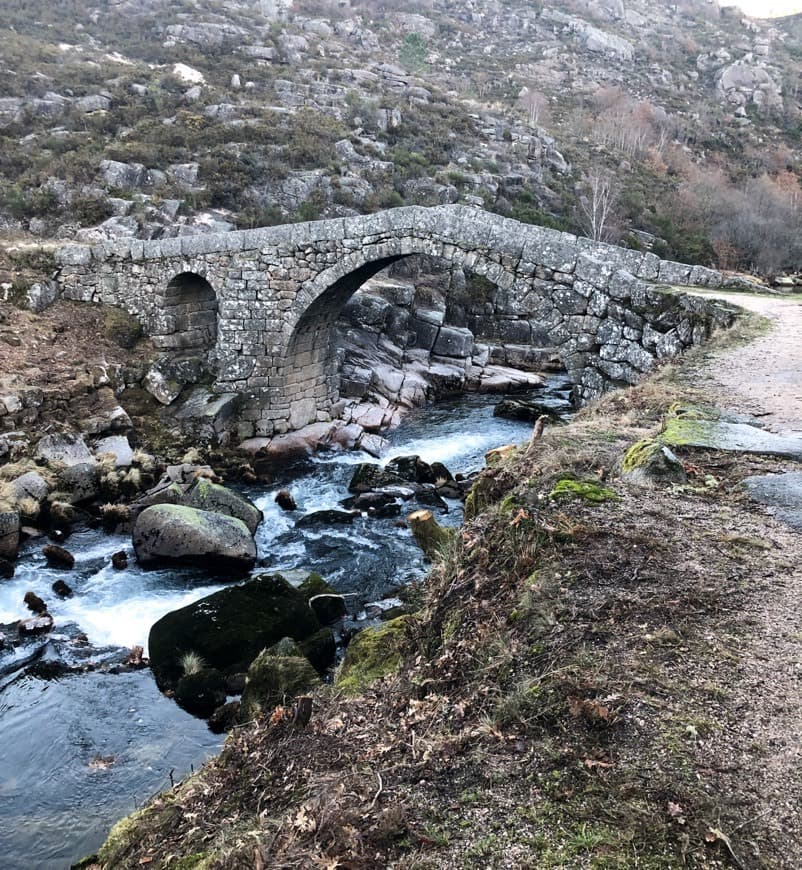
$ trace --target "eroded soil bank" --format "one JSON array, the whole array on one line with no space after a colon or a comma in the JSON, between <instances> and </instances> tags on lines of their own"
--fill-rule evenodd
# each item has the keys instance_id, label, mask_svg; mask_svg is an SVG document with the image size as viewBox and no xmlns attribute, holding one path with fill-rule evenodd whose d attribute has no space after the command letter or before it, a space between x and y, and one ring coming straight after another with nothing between
<instances>
[{"instance_id":1,"label":"eroded soil bank","mask_svg":"<svg viewBox=\"0 0 802 870\"><path fill-rule=\"evenodd\" d=\"M316 694L311 721L302 729L280 711L233 732L219 758L118 826L90 867L592 867L797 867L802 843L802 692L802 538L748 499L741 482L747 475L797 469L793 460L678 447L688 483L639 487L621 477L621 461L626 449L643 437L657 435L672 406L716 403L733 411L773 412L781 429L799 419L747 387L746 372L766 365L759 344L740 344L731 333L630 390L609 395L484 472L468 501L468 521L435 563L421 594L421 611L398 625L383 651L374 644L369 674L390 672L351 697L335 686ZM781 308L759 341L778 348L799 309ZM761 332L748 321L738 327L743 337ZM800 357L784 354L779 363L792 369Z\"/></svg>"}]
</instances>

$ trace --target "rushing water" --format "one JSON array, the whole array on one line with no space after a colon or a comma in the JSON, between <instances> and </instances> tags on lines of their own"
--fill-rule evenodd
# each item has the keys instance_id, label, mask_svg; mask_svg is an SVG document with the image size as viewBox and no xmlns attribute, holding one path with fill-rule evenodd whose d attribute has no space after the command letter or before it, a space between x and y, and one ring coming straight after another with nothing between
<instances>
[{"instance_id":1,"label":"rushing water","mask_svg":"<svg viewBox=\"0 0 802 870\"><path fill-rule=\"evenodd\" d=\"M87 529L74 533L66 544L77 560L72 572L48 568L41 553L43 540L33 540L23 549L14 579L0 581L0 624L8 624L28 615L22 602L25 591L32 590L46 601L57 626L50 636L0 653L0 867L4 870L61 869L99 846L111 824L218 751L223 739L158 692L149 671L113 673L132 645L146 645L149 628L162 615L221 588L226 578L194 570L141 570L131 556L129 568L116 572L111 566L111 554L130 547L130 540ZM259 562L255 571L280 570L291 578L314 569L343 593L358 593L349 600L351 609L364 616L363 604L390 597L400 587L424 574L423 560L408 531L389 519L357 518L353 524L294 527L299 514L340 507L356 464L370 459L360 453L330 453L292 467L269 488L250 488L246 493L264 511L265 519L257 531ZM387 457L416 454L428 462L441 461L454 473L480 469L487 449L526 438L532 425L496 418L491 414L498 397L468 396L419 410L391 434ZM294 514L284 513L273 503L277 489L290 487L300 510ZM565 380L554 376L546 387L546 397L558 406L565 406ZM58 578L67 580L75 594L64 601L53 594L51 584ZM453 502L439 521L454 524L461 520L460 504Z\"/></svg>"}]
</instances>

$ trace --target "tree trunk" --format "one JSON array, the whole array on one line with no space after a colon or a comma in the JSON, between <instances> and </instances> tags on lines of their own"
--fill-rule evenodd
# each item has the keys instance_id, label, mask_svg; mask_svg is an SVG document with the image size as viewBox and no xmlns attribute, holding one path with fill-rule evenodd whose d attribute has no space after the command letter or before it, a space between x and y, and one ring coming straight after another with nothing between
<instances>
[{"instance_id":1,"label":"tree trunk","mask_svg":"<svg viewBox=\"0 0 802 870\"><path fill-rule=\"evenodd\" d=\"M454 531L439 525L433 515L432 510L419 510L409 515L408 519L413 536L427 558L433 560L443 554L444 550L453 539Z\"/></svg>"}]
</instances>

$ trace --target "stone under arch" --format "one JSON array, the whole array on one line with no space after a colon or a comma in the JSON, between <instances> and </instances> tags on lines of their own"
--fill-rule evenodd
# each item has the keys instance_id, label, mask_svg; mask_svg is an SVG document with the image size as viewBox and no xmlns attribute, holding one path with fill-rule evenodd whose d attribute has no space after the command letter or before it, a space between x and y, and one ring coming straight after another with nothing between
<instances>
[{"instance_id":1,"label":"stone under arch","mask_svg":"<svg viewBox=\"0 0 802 870\"><path fill-rule=\"evenodd\" d=\"M174 276L165 289L162 313L163 331L158 335L154 335L154 343L163 348L182 351L198 351L205 352L213 348L217 339L217 325L218 303L217 296L211 284L200 274L190 271L184 271Z\"/></svg>"},{"instance_id":2,"label":"stone under arch","mask_svg":"<svg viewBox=\"0 0 802 870\"><path fill-rule=\"evenodd\" d=\"M435 243L431 240L406 237L347 254L334 266L322 272L300 289L298 299L302 312L295 322L286 323L288 336L285 353L281 361L280 376L289 405L289 427L295 429L316 421L320 412L325 415L339 398L339 378L333 344L334 326L344 306L355 292L368 280L393 263L410 256L420 254L442 260L454 266L465 266L494 283L512 284L514 276L497 263L451 244Z\"/></svg>"}]
</instances>

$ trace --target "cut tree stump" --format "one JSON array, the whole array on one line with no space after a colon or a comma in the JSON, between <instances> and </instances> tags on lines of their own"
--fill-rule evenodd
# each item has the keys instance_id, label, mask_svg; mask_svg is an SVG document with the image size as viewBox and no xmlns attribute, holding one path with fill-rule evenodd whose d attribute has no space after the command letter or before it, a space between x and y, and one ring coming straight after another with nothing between
<instances>
[{"instance_id":1,"label":"cut tree stump","mask_svg":"<svg viewBox=\"0 0 802 870\"><path fill-rule=\"evenodd\" d=\"M431 560L442 554L445 549L454 538L454 530L439 525L433 515L432 510L417 510L408 516L408 521L414 538L427 558Z\"/></svg>"}]
</instances>

